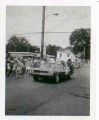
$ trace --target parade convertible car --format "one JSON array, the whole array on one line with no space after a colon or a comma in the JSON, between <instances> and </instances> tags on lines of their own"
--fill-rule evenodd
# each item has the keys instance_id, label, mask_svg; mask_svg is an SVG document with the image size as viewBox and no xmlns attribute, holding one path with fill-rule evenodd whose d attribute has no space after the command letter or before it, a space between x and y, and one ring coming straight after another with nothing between
<instances>
[{"instance_id":1,"label":"parade convertible car","mask_svg":"<svg viewBox=\"0 0 99 120\"><path fill-rule=\"evenodd\" d=\"M59 64L53 63L55 64L47 63L40 63L40 65L41 66L32 68L32 72L33 78L35 81L40 80L44 80L42 79L48 80L52 80L57 83L61 81L60 80L66 79L71 77L71 73L69 67L67 65Z\"/></svg>"}]
</instances>

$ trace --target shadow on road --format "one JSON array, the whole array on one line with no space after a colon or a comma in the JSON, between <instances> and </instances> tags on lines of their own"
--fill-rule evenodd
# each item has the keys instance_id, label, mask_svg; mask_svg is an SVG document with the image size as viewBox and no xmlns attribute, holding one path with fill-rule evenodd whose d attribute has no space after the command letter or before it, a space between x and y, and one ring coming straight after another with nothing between
<instances>
[{"instance_id":1,"label":"shadow on road","mask_svg":"<svg viewBox=\"0 0 99 120\"><path fill-rule=\"evenodd\" d=\"M47 79L49 80L41 79L43 80L35 80L35 82L37 82L49 84L57 84L65 82L70 82L68 81L73 80L73 78L69 79L61 80L59 81L61 82L57 83L55 81Z\"/></svg>"}]
</instances>

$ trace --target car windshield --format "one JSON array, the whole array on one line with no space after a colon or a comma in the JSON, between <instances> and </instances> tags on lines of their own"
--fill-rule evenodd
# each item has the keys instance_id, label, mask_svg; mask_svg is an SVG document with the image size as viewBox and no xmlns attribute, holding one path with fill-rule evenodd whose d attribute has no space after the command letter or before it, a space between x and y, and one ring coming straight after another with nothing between
<instances>
[{"instance_id":1,"label":"car windshield","mask_svg":"<svg viewBox=\"0 0 99 120\"><path fill-rule=\"evenodd\" d=\"M50 63L44 62L46 63L41 63L41 65L40 66L45 68L49 68L53 65Z\"/></svg>"},{"instance_id":2,"label":"car windshield","mask_svg":"<svg viewBox=\"0 0 99 120\"><path fill-rule=\"evenodd\" d=\"M39 61L41 62L34 62L33 67L37 67L48 68L52 67L52 63L50 63L43 61Z\"/></svg>"},{"instance_id":3,"label":"car windshield","mask_svg":"<svg viewBox=\"0 0 99 120\"><path fill-rule=\"evenodd\" d=\"M49 58L48 61L48 63L55 63L55 59L53 58Z\"/></svg>"},{"instance_id":4,"label":"car windshield","mask_svg":"<svg viewBox=\"0 0 99 120\"><path fill-rule=\"evenodd\" d=\"M53 67L57 69L63 69L63 65L61 64L54 64L54 66Z\"/></svg>"}]
</instances>

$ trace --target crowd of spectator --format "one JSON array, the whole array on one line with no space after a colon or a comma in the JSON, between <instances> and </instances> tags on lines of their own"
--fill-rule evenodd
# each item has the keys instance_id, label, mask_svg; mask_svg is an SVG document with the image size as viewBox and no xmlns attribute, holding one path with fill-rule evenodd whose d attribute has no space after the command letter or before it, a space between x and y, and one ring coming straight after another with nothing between
<instances>
[{"instance_id":1,"label":"crowd of spectator","mask_svg":"<svg viewBox=\"0 0 99 120\"><path fill-rule=\"evenodd\" d=\"M36 64L37 59L34 60L33 58L23 58L11 57L11 56L7 58L6 61L6 75L9 77L21 75L29 75L31 67L35 66Z\"/></svg>"},{"instance_id":2,"label":"crowd of spectator","mask_svg":"<svg viewBox=\"0 0 99 120\"><path fill-rule=\"evenodd\" d=\"M45 59L41 61L40 58L37 58L33 59L32 57L26 58L20 57L20 58L9 56L6 58L6 76L10 77L15 76L23 75L27 76L27 75L31 74L32 69L30 68L36 67L40 67L41 63L44 62L45 62L45 63L49 61L46 59ZM76 68L80 68L80 67L83 62L80 61L82 60L78 59L74 62L72 62L73 66ZM69 67L72 65L68 65ZM69 64L71 62L70 60ZM61 63L64 64L64 62ZM51 58L50 60L52 60ZM50 62L51 64L51 61Z\"/></svg>"}]
</instances>

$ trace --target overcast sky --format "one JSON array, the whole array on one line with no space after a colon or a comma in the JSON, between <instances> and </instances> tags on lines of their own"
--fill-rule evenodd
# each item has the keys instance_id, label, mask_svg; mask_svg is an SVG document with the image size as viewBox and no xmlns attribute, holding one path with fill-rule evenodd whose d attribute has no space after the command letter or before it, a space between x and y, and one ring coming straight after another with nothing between
<instances>
[{"instance_id":1,"label":"overcast sky","mask_svg":"<svg viewBox=\"0 0 99 120\"><path fill-rule=\"evenodd\" d=\"M28 34L20 35L26 37L32 45L36 45L40 46L41 42L41 34L39 33L34 34L34 33L32 32L41 32L42 28L42 6L37 6L39 7L33 6L7 6L7 12L6 10L7 15L6 17L7 19L6 23L7 27L6 28L7 36L7 40L13 35L16 34L29 33L33 33L33 34ZM88 7L76 7L78 6L72 7L60 7L56 6L50 7L52 6L47 6L46 9L46 16L50 15L52 16L47 17L46 20L45 31L48 32L71 32L78 28L90 28L91 24L91 11L90 7L86 6ZM61 46L61 47L65 47L69 45L69 37L71 33L46 33L45 36L45 43L46 45L49 44ZM55 14L53 13L57 13L60 15L56 16L50 14ZM7 35L11 35L11 36L9 36Z\"/></svg>"}]
</instances>

